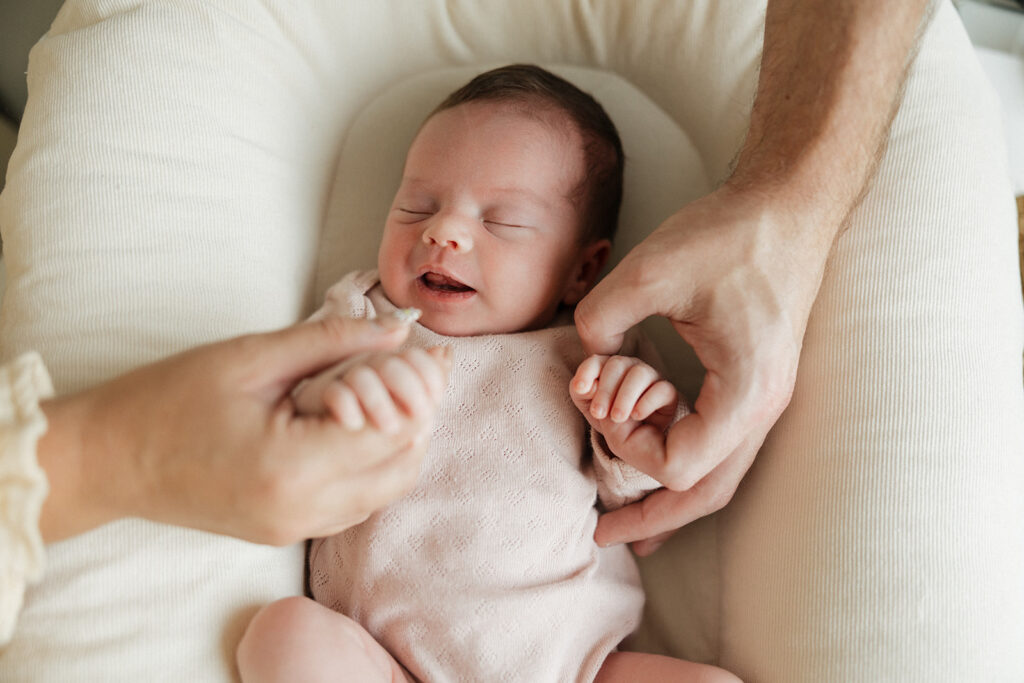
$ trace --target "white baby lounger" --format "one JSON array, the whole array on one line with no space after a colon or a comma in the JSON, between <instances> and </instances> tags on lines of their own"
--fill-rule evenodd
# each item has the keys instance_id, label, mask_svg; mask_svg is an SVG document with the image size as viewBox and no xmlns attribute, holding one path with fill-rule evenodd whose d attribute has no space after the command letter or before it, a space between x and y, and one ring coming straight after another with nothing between
<instances>
[{"instance_id":1,"label":"white baby lounger","mask_svg":"<svg viewBox=\"0 0 1024 683\"><path fill-rule=\"evenodd\" d=\"M72 391L196 343L290 324L305 317L338 274L371 264L382 218L415 127L441 96L479 70L518 60L539 63L568 76L603 101L622 131L628 162L619 256L669 213L723 179L745 131L758 65L763 6L748 0L496 1L71 0L30 56L28 104L0 207L8 282L0 314L1 360L39 350L60 392ZM835 248L810 322L794 397L729 507L687 529L645 564L649 604L640 644L690 658L716 662L749 681L1024 681L1024 400L1021 381L1022 311L1014 246L1014 217L994 102L951 5L943 4L924 39L876 181ZM130 519L48 547L47 575L29 591L13 640L0 657L3 681L122 680L226 681L234 678L233 648L256 606L302 590L302 548L277 549ZM699 369L669 336L661 348L690 394L699 382Z\"/></svg>"}]
</instances>

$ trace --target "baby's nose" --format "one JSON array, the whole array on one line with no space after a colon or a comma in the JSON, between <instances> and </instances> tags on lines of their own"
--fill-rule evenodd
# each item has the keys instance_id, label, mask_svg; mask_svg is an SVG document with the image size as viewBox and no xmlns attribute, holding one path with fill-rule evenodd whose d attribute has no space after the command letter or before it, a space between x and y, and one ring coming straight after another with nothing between
<instances>
[{"instance_id":1,"label":"baby's nose","mask_svg":"<svg viewBox=\"0 0 1024 683\"><path fill-rule=\"evenodd\" d=\"M423 233L423 241L428 245L436 245L442 248L449 248L458 253L470 251L473 247L471 230L460 217L441 215L435 215Z\"/></svg>"}]
</instances>

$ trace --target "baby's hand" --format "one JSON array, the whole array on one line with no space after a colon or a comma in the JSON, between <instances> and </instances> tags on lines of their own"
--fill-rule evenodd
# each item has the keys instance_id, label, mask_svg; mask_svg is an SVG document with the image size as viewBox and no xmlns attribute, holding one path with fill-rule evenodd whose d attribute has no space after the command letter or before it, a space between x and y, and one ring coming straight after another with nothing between
<instances>
[{"instance_id":1,"label":"baby's hand","mask_svg":"<svg viewBox=\"0 0 1024 683\"><path fill-rule=\"evenodd\" d=\"M303 384L292 398L301 412L328 412L347 429L358 431L368 425L386 433L397 433L405 420L426 421L432 420L441 400L451 359L448 347L434 347L428 350L412 348L399 352L370 353L352 358Z\"/></svg>"},{"instance_id":2,"label":"baby's hand","mask_svg":"<svg viewBox=\"0 0 1024 683\"><path fill-rule=\"evenodd\" d=\"M675 387L648 364L634 357L593 355L582 362L570 383L570 394L574 402L594 429L604 435L613 451L617 452L616 444L621 444L637 429L649 425L661 431L670 425L674 417L678 400L678 393Z\"/></svg>"}]
</instances>

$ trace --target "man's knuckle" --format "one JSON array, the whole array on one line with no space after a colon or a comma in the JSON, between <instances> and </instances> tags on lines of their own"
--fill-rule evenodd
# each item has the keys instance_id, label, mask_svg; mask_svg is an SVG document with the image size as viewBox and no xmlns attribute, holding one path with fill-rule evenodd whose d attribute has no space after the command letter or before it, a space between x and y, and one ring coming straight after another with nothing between
<instances>
[{"instance_id":1,"label":"man's knuckle","mask_svg":"<svg viewBox=\"0 0 1024 683\"><path fill-rule=\"evenodd\" d=\"M726 507L732 500L735 490L731 487L721 485L709 485L699 492L699 496L702 501L706 514L716 512Z\"/></svg>"}]
</instances>

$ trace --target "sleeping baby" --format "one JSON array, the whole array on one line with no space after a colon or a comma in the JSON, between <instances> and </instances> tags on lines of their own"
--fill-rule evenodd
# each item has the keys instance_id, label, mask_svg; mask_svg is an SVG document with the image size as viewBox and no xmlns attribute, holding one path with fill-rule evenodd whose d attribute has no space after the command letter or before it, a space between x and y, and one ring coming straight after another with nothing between
<instances>
[{"instance_id":1,"label":"sleeping baby","mask_svg":"<svg viewBox=\"0 0 1024 683\"><path fill-rule=\"evenodd\" d=\"M386 221L376 271L351 273L331 288L315 318L330 316L374 317L415 310L420 317L401 352L357 357L312 378L296 388L295 403L306 412L329 412L350 429L391 429L401 414L413 414L442 383L430 358L447 346L454 360L418 485L412 492L339 535L313 541L309 553L311 599L293 597L266 606L252 621L237 654L244 681L459 681L738 680L721 669L655 655L616 650L639 623L644 598L636 565L626 546L601 548L593 541L599 506L610 509L638 499L660 484L622 461L637 430L664 430L685 411L674 387L656 371L649 342L632 336L617 357L586 356L572 323L572 308L593 285L608 256L621 198L623 155L617 132L599 103L576 87L537 66L513 65L482 74L449 96L425 121L408 151L402 180Z\"/></svg>"}]
</instances>

